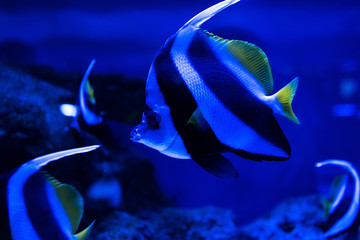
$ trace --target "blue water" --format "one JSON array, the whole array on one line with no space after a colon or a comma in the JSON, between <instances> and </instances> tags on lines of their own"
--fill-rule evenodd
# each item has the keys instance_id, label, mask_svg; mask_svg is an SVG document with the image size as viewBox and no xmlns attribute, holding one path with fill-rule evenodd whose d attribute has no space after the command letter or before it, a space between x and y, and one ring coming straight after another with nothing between
<instances>
[{"instance_id":1,"label":"blue water","mask_svg":"<svg viewBox=\"0 0 360 240\"><path fill-rule=\"evenodd\" d=\"M360 2L355 0L339 1L273 1L247 0L229 8L206 23L204 28L222 37L245 40L254 43L262 48L269 58L274 78L274 91L278 90L295 77L300 76L299 87L292 107L302 124L298 126L282 117L277 118L292 147L292 158L285 162L255 162L228 155L241 175L238 179L218 179L205 172L190 160L172 159L142 145L127 141L132 126L123 126L118 133L129 149L149 158L154 165L157 179L166 194L181 207L197 207L207 205L214 205L234 209L240 223L246 223L266 213L279 202L289 197L317 193L321 187L318 180L325 174L314 168L314 163L329 158L342 158L359 165L360 105ZM83 72L92 58L96 58L97 62L93 72L105 74L118 73L145 80L154 55L170 35L174 33L191 17L218 1L150 1L86 1L63 1L53 4L48 1L18 1L1 1L0 6L0 61L20 65L48 65L59 71L70 72Z\"/></svg>"}]
</instances>

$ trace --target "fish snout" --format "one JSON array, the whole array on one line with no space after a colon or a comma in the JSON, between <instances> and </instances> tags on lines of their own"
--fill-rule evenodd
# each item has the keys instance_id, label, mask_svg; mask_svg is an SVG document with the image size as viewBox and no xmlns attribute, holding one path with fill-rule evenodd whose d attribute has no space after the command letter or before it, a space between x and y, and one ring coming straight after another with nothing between
<instances>
[{"instance_id":1,"label":"fish snout","mask_svg":"<svg viewBox=\"0 0 360 240\"><path fill-rule=\"evenodd\" d=\"M144 122L142 122L131 131L130 136L131 138L129 139L135 142L138 142L142 137L143 133L146 131L147 127L146 123Z\"/></svg>"}]
</instances>

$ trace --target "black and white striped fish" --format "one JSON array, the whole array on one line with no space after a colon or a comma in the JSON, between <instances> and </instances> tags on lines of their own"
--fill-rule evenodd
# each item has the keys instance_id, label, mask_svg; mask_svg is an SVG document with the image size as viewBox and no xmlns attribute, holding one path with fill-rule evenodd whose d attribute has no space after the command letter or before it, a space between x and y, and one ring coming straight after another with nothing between
<instances>
[{"instance_id":1,"label":"black and white striped fish","mask_svg":"<svg viewBox=\"0 0 360 240\"><path fill-rule=\"evenodd\" d=\"M297 78L274 95L269 95L273 89L272 73L265 53L258 47L245 41L224 39L214 35L200 28L202 24L216 14L239 0L225 0L201 12L185 24L179 31L169 38L157 54L150 69L146 86L146 107L142 121L131 133L132 140L146 145L174 158L192 159L211 174L220 177L235 177L239 175L234 166L220 154L226 152L231 152L245 158L257 161L265 160L276 161L289 159L291 150L289 144L280 127L274 117L273 113L284 115L294 122L299 123L291 108L291 103L297 88L298 82Z\"/></svg>"},{"instance_id":2,"label":"black and white striped fish","mask_svg":"<svg viewBox=\"0 0 360 240\"><path fill-rule=\"evenodd\" d=\"M329 214L326 225L333 223L329 226L326 226L326 231L324 234L324 238L328 238L336 236L345 232L348 232L348 237L345 239L358 239L358 235L360 222L360 205L359 201L360 197L360 180L359 175L357 171L351 162L345 160L335 159L330 159L316 163L316 167L322 167L328 165L333 165L341 167L345 169L353 179L354 185L353 195L350 204L344 200L345 191L347 187L347 178L342 178L346 181L341 181L330 204L329 210L328 214ZM345 208L347 210L342 212ZM334 211L338 211L337 213Z\"/></svg>"},{"instance_id":3,"label":"black and white striped fish","mask_svg":"<svg viewBox=\"0 0 360 240\"><path fill-rule=\"evenodd\" d=\"M89 235L92 224L80 233L76 234L83 212L83 199L78 191L73 187L69 185L61 183L54 179L43 174L39 170L50 162L55 161L64 157L87 152L97 149L98 145L78 148L48 154L34 159L22 165L10 178L8 182L7 196L8 204L8 214L12 239L15 240L56 240L60 239L67 240L85 240Z\"/></svg>"}]
</instances>

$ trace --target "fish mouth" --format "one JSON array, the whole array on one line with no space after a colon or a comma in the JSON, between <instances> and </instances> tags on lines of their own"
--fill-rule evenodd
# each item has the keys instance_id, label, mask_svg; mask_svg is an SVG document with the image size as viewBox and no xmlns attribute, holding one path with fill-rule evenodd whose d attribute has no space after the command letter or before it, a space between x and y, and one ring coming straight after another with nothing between
<instances>
[{"instance_id":1,"label":"fish mouth","mask_svg":"<svg viewBox=\"0 0 360 240\"><path fill-rule=\"evenodd\" d=\"M141 134L139 133L137 128L135 128L131 131L130 136L130 140L134 142L138 142L141 138Z\"/></svg>"},{"instance_id":2,"label":"fish mouth","mask_svg":"<svg viewBox=\"0 0 360 240\"><path fill-rule=\"evenodd\" d=\"M132 130L130 134L130 140L136 142L140 141L144 132L146 131L147 127L146 123L143 122L141 123Z\"/></svg>"}]
</instances>

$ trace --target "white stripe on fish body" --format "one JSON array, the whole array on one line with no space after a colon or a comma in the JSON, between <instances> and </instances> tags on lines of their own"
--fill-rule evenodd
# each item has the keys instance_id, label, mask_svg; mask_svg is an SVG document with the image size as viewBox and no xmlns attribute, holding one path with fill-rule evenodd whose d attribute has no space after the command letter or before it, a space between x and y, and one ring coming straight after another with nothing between
<instances>
[{"instance_id":1,"label":"white stripe on fish body","mask_svg":"<svg viewBox=\"0 0 360 240\"><path fill-rule=\"evenodd\" d=\"M196 101L201 112L220 141L230 147L257 154L266 154L270 153L275 156L282 157L289 157L288 154L281 149L275 146L261 137L252 129L245 124L229 110L221 102L206 85L192 65L186 53L195 33L196 28L190 26L179 32L171 49L171 56L177 68Z\"/></svg>"},{"instance_id":2,"label":"white stripe on fish body","mask_svg":"<svg viewBox=\"0 0 360 240\"><path fill-rule=\"evenodd\" d=\"M148 74L148 78L147 78L145 90L146 94L146 105L148 106L152 109L159 105L161 106L165 106L166 104L164 97L160 89L156 78L156 74L154 69L153 64L152 64Z\"/></svg>"},{"instance_id":3,"label":"white stripe on fish body","mask_svg":"<svg viewBox=\"0 0 360 240\"><path fill-rule=\"evenodd\" d=\"M23 186L30 176L37 172L37 169L34 168L30 169L25 168L23 164L16 172L15 172L9 180L8 186L13 186L8 189L8 211L9 221L12 239L17 240L36 240L40 239L37 234L27 214L23 193ZM16 229L15 229L10 226L16 226ZM21 229L21 231L18 230Z\"/></svg>"},{"instance_id":4,"label":"white stripe on fish body","mask_svg":"<svg viewBox=\"0 0 360 240\"><path fill-rule=\"evenodd\" d=\"M284 112L282 108L282 104L278 101L275 94L274 95L266 96L265 94L259 97L260 100L267 105L272 109L274 113L276 113L280 115L284 115Z\"/></svg>"},{"instance_id":5,"label":"white stripe on fish body","mask_svg":"<svg viewBox=\"0 0 360 240\"><path fill-rule=\"evenodd\" d=\"M171 145L166 149L160 152L163 154L167 156L179 159L190 159L191 157L189 153L187 151L183 141L180 136L179 133L175 138Z\"/></svg>"},{"instance_id":6,"label":"white stripe on fish body","mask_svg":"<svg viewBox=\"0 0 360 240\"><path fill-rule=\"evenodd\" d=\"M164 154L176 158L190 158L187 152L183 142L178 139L179 135L174 125L172 118L170 109L167 105L165 101L164 97L157 82L156 75L153 64L150 69L146 85L146 105L154 111L159 113L162 117L160 124L160 128L156 134L159 136L159 141L154 142L154 138L143 137L138 141L163 153Z\"/></svg>"}]
</instances>

